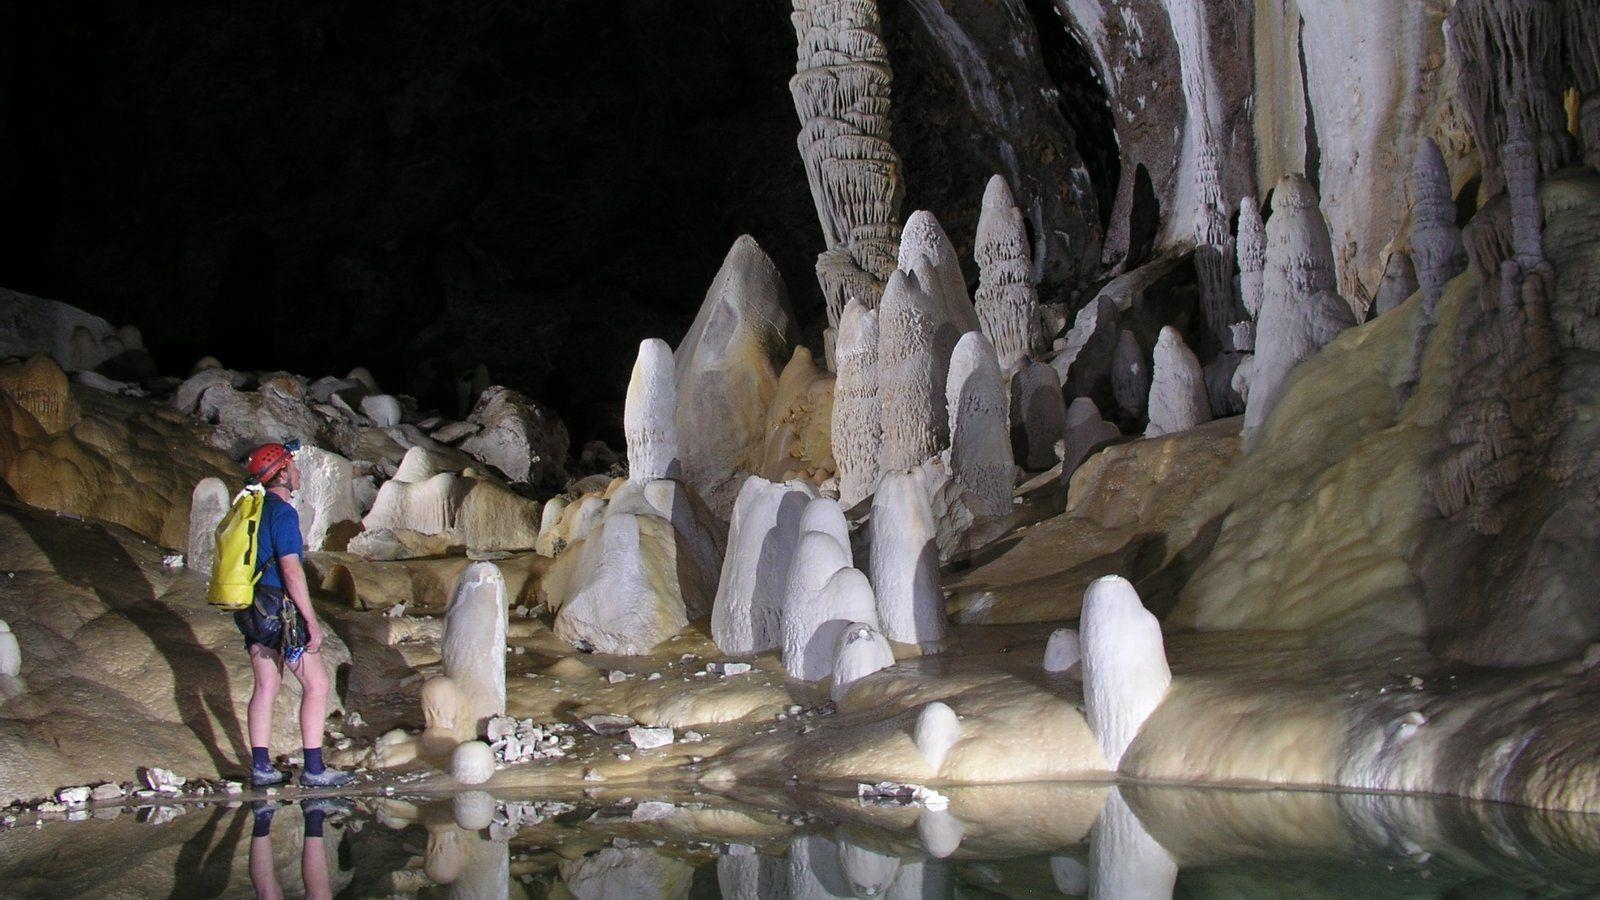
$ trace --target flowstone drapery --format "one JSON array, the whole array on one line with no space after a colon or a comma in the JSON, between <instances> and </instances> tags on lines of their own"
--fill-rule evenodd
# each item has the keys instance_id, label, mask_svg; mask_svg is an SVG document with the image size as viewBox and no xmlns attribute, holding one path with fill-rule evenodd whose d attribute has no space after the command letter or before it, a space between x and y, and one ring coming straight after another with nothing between
<instances>
[{"instance_id":1,"label":"flowstone drapery","mask_svg":"<svg viewBox=\"0 0 1600 900\"><path fill-rule=\"evenodd\" d=\"M1513 112L1524 120L1535 149L1540 174L1546 174L1571 161L1573 148L1561 92L1565 81L1562 69L1562 16L1558 0L1460 0L1448 15L1446 35L1459 68L1458 89L1472 136L1482 152L1484 192L1492 197L1505 187L1505 161L1499 152L1509 139L1508 116ZM1591 19L1586 27L1591 34L1596 27Z\"/></svg>"},{"instance_id":2,"label":"flowstone drapery","mask_svg":"<svg viewBox=\"0 0 1600 900\"><path fill-rule=\"evenodd\" d=\"M845 303L853 297L875 308L897 259L903 186L900 160L890 143L889 103L892 78L875 0L794 0L791 17L798 43L796 72L789 84L801 125L798 143L828 249L818 259L817 272L827 306L829 326L837 328Z\"/></svg>"},{"instance_id":3,"label":"flowstone drapery","mask_svg":"<svg viewBox=\"0 0 1600 900\"><path fill-rule=\"evenodd\" d=\"M993 175L985 189L977 230L974 255L979 268L979 281L975 301L976 311L984 334L995 347L1002 371L1011 371L1028 355L1044 351L1047 342L1032 274L1032 264L1025 226L1010 189L1002 175Z\"/></svg>"}]
</instances>

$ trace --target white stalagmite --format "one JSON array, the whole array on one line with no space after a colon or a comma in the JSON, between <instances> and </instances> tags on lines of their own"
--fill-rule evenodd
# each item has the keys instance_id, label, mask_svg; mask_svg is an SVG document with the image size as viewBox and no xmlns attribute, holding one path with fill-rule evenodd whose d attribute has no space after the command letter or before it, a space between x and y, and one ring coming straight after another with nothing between
<instances>
[{"instance_id":1,"label":"white stalagmite","mask_svg":"<svg viewBox=\"0 0 1600 900\"><path fill-rule=\"evenodd\" d=\"M1066 425L1066 409L1060 378L1052 366L1032 361L1025 361L1012 376L1009 389L1011 401L1010 421L1015 457L1029 471L1040 471L1050 468L1056 461L1055 444L1064 437Z\"/></svg>"},{"instance_id":2,"label":"white stalagmite","mask_svg":"<svg viewBox=\"0 0 1600 900\"><path fill-rule=\"evenodd\" d=\"M215 531L230 507L231 498L225 484L219 478L207 477L197 483L192 493L189 514L188 541L185 564L188 569L210 576L214 562L216 549Z\"/></svg>"},{"instance_id":3,"label":"white stalagmite","mask_svg":"<svg viewBox=\"0 0 1600 900\"><path fill-rule=\"evenodd\" d=\"M933 702L924 706L918 716L912 736L918 750L936 775L939 771L950 749L960 739L962 728L959 719L949 706L941 702Z\"/></svg>"},{"instance_id":4,"label":"white stalagmite","mask_svg":"<svg viewBox=\"0 0 1600 900\"><path fill-rule=\"evenodd\" d=\"M1334 290L1334 259L1326 223L1319 209L1316 192L1302 176L1291 174L1280 180L1274 195L1274 214L1267 228L1267 264L1264 281L1264 297L1258 321L1255 355L1250 362L1248 394L1243 433L1247 447L1279 401L1291 370L1328 344L1340 332L1356 324L1350 307Z\"/></svg>"},{"instance_id":5,"label":"white stalagmite","mask_svg":"<svg viewBox=\"0 0 1600 900\"><path fill-rule=\"evenodd\" d=\"M898 260L898 269L909 272L916 271L939 312L939 339L951 348L962 333L980 328L978 317L967 291L956 251L944 229L930 211L918 210L909 217L902 230ZM926 276L917 268L923 259L930 270Z\"/></svg>"},{"instance_id":6,"label":"white stalagmite","mask_svg":"<svg viewBox=\"0 0 1600 900\"><path fill-rule=\"evenodd\" d=\"M1146 720L1164 698L1171 682L1159 622L1144 606L1134 587L1121 576L1104 576L1091 584L1084 595L1080 625L1080 638L1086 717L1111 770L1118 770L1123 755Z\"/></svg>"},{"instance_id":7,"label":"white stalagmite","mask_svg":"<svg viewBox=\"0 0 1600 900\"><path fill-rule=\"evenodd\" d=\"M1081 663L1081 653L1079 635L1075 629L1061 628L1052 632L1048 640L1044 656L1043 667L1046 672L1057 673L1065 672Z\"/></svg>"},{"instance_id":8,"label":"white stalagmite","mask_svg":"<svg viewBox=\"0 0 1600 900\"><path fill-rule=\"evenodd\" d=\"M884 471L914 467L939 452L947 437L945 409L937 393L944 383L941 374L948 362L938 359L934 332L936 323L931 307L934 302L915 275L898 270L890 277L879 312L879 386L882 408L882 446L880 463Z\"/></svg>"},{"instance_id":9,"label":"white stalagmite","mask_svg":"<svg viewBox=\"0 0 1600 900\"><path fill-rule=\"evenodd\" d=\"M688 624L688 612L677 570L686 560L680 556L673 565L673 532L669 522L654 515L641 515L620 509L608 509L602 520L586 536L581 546L570 549L556 564L561 567L571 559L570 594L559 606L553 629L558 638L605 653L635 655L648 653L658 644L674 636ZM672 572L661 570L670 564Z\"/></svg>"},{"instance_id":10,"label":"white stalagmite","mask_svg":"<svg viewBox=\"0 0 1600 900\"><path fill-rule=\"evenodd\" d=\"M1206 392L1203 371L1197 358L1185 344L1176 329L1165 325L1161 330L1154 351L1154 365L1148 405L1149 422L1145 435L1150 437L1184 431L1210 420L1210 405Z\"/></svg>"},{"instance_id":11,"label":"white stalagmite","mask_svg":"<svg viewBox=\"0 0 1600 900\"><path fill-rule=\"evenodd\" d=\"M1011 371L1030 354L1044 351L1047 343L1036 289L1033 282L1031 255L1023 219L1005 179L998 174L991 177L984 193L973 252L979 269L979 281L974 305L984 334L994 346L1002 370Z\"/></svg>"},{"instance_id":12,"label":"white stalagmite","mask_svg":"<svg viewBox=\"0 0 1600 900\"><path fill-rule=\"evenodd\" d=\"M21 670L22 658L20 646L15 635L6 621L0 619L0 676L13 677L19 675Z\"/></svg>"},{"instance_id":13,"label":"white stalagmite","mask_svg":"<svg viewBox=\"0 0 1600 900\"><path fill-rule=\"evenodd\" d=\"M1122 797L1118 788L1113 786L1090 833L1089 897L1099 900L1168 900L1172 897L1178 872L1177 862L1148 832Z\"/></svg>"},{"instance_id":14,"label":"white stalagmite","mask_svg":"<svg viewBox=\"0 0 1600 900\"><path fill-rule=\"evenodd\" d=\"M462 692L467 720L478 734L483 734L489 718L506 713L505 659L508 611L505 580L498 567L490 562L476 562L466 568L458 579L445 615L444 634L440 647L444 672Z\"/></svg>"},{"instance_id":15,"label":"white stalagmite","mask_svg":"<svg viewBox=\"0 0 1600 900\"><path fill-rule=\"evenodd\" d=\"M1238 232L1236 245L1241 301L1252 320L1258 319L1262 301L1266 246L1264 223L1255 198L1247 196L1240 201Z\"/></svg>"},{"instance_id":16,"label":"white stalagmite","mask_svg":"<svg viewBox=\"0 0 1600 900\"><path fill-rule=\"evenodd\" d=\"M458 511L474 480L447 473L439 473L422 482L410 483L393 480L385 482L379 489L372 508L362 522L363 531L371 532L383 529L412 531L425 535L447 534L456 528Z\"/></svg>"},{"instance_id":17,"label":"white stalagmite","mask_svg":"<svg viewBox=\"0 0 1600 900\"><path fill-rule=\"evenodd\" d=\"M838 327L833 413L831 421L831 443L840 483L840 501L847 509L870 495L879 476L882 447L882 401L879 394L879 336L878 311L869 309L857 299L846 305Z\"/></svg>"},{"instance_id":18,"label":"white stalagmite","mask_svg":"<svg viewBox=\"0 0 1600 900\"><path fill-rule=\"evenodd\" d=\"M835 650L832 670L833 678L829 695L837 703L843 700L854 683L872 673L894 665L893 652L886 638L871 623L850 622L840 633Z\"/></svg>"},{"instance_id":19,"label":"white stalagmite","mask_svg":"<svg viewBox=\"0 0 1600 900\"><path fill-rule=\"evenodd\" d=\"M302 535L306 551L343 550L348 540L359 528L359 520L353 488L351 461L342 456L313 447L304 447L294 455L301 474L301 486L293 498L293 505L299 514Z\"/></svg>"},{"instance_id":20,"label":"white stalagmite","mask_svg":"<svg viewBox=\"0 0 1600 900\"><path fill-rule=\"evenodd\" d=\"M823 531L803 532L790 570L789 585L781 615L784 667L791 677L807 681L818 681L832 674L835 651L840 637L853 621L876 619L875 599L868 579L858 570L848 565L848 550Z\"/></svg>"},{"instance_id":21,"label":"white stalagmite","mask_svg":"<svg viewBox=\"0 0 1600 900\"><path fill-rule=\"evenodd\" d=\"M968 332L959 342L951 359L946 399L951 432L951 464L956 479L967 492L967 504L976 515L1001 516L1011 512L1014 466L1010 437L1005 380L997 363L994 348L981 332Z\"/></svg>"},{"instance_id":22,"label":"white stalagmite","mask_svg":"<svg viewBox=\"0 0 1600 900\"><path fill-rule=\"evenodd\" d=\"M800 530L802 534L815 531L824 533L833 537L846 552L846 565L854 565L851 549L849 528L842 506L836 499L825 497L818 497L807 504L800 521Z\"/></svg>"},{"instance_id":23,"label":"white stalagmite","mask_svg":"<svg viewBox=\"0 0 1600 900\"><path fill-rule=\"evenodd\" d=\"M630 479L641 483L674 475L678 456L676 419L676 380L672 351L664 341L651 337L641 343L627 391L624 410L624 425Z\"/></svg>"},{"instance_id":24,"label":"white stalagmite","mask_svg":"<svg viewBox=\"0 0 1600 900\"><path fill-rule=\"evenodd\" d=\"M489 745L481 740L469 740L461 743L453 752L450 759L450 774L458 783L469 785L483 784L493 776L495 769L494 755Z\"/></svg>"},{"instance_id":25,"label":"white stalagmite","mask_svg":"<svg viewBox=\"0 0 1600 900\"><path fill-rule=\"evenodd\" d=\"M779 641L782 594L799 537L801 520L809 502L817 497L814 487L804 482L773 483L753 475L745 481L735 503L728 538L727 549L711 617L711 637L721 651L733 655L751 654L776 647Z\"/></svg>"},{"instance_id":26,"label":"white stalagmite","mask_svg":"<svg viewBox=\"0 0 1600 900\"><path fill-rule=\"evenodd\" d=\"M556 496L547 501L542 509L539 533L534 550L540 555L553 558L565 547L564 543L557 547L556 529L569 503L564 496Z\"/></svg>"},{"instance_id":27,"label":"white stalagmite","mask_svg":"<svg viewBox=\"0 0 1600 900\"><path fill-rule=\"evenodd\" d=\"M939 579L936 532L927 489L920 468L886 472L873 499L870 530L870 577L876 595L879 623L885 636L894 641L922 646L926 651L937 648L946 634L944 600Z\"/></svg>"}]
</instances>

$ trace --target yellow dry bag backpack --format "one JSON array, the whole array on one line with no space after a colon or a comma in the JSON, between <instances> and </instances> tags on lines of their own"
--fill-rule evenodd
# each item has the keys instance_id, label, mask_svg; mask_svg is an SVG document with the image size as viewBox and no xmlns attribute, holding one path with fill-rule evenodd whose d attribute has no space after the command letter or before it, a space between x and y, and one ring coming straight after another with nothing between
<instances>
[{"instance_id":1,"label":"yellow dry bag backpack","mask_svg":"<svg viewBox=\"0 0 1600 900\"><path fill-rule=\"evenodd\" d=\"M235 498L216 535L216 553L207 595L207 603L222 610L235 611L246 609L253 604L255 586L261 575L257 565L258 535L262 522L266 490L260 485L247 485Z\"/></svg>"}]
</instances>

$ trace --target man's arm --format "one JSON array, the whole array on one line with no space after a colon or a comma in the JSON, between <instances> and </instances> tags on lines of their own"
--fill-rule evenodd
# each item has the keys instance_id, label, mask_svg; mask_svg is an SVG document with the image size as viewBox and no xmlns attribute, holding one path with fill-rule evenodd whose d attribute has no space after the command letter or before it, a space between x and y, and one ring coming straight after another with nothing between
<instances>
[{"instance_id":1,"label":"man's arm","mask_svg":"<svg viewBox=\"0 0 1600 900\"><path fill-rule=\"evenodd\" d=\"M315 653L320 651L323 635L322 628L316 616L309 594L308 585L299 554L287 554L277 558L286 593L298 608L305 623L307 639L306 652Z\"/></svg>"}]
</instances>

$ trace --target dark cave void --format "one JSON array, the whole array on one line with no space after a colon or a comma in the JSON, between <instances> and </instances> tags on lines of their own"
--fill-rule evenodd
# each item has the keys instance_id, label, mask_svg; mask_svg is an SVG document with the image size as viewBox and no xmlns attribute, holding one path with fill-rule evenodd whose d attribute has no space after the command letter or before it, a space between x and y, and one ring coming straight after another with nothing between
<instances>
[{"instance_id":1,"label":"dark cave void","mask_svg":"<svg viewBox=\"0 0 1600 900\"><path fill-rule=\"evenodd\" d=\"M812 269L821 241L795 138L798 128L787 86L796 56L787 0L627 0L601 11L585 0L489 1L429 7L287 0L226 5L184 0L154 8L69 3L8 5L0 20L0 286L66 301L118 323L138 324L163 373L182 374L203 354L240 369L286 369L314 377L366 365L385 386L450 411L454 377L484 362L493 376L558 409L579 441L598 432L616 440L621 399L638 341L647 336L681 339L728 248L740 233L751 233L778 263L802 318L821 307Z\"/></svg>"},{"instance_id":2,"label":"dark cave void","mask_svg":"<svg viewBox=\"0 0 1600 900\"><path fill-rule=\"evenodd\" d=\"M1023 0L1038 36L1042 58L1049 77L1059 92L1056 106L1075 136L1077 150L1090 174L1096 196L1102 230L1109 228L1121 172L1121 156L1109 99L1091 55L1055 6L1055 0Z\"/></svg>"}]
</instances>

